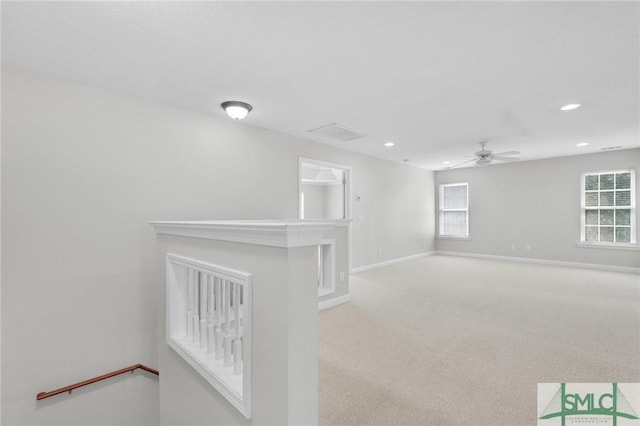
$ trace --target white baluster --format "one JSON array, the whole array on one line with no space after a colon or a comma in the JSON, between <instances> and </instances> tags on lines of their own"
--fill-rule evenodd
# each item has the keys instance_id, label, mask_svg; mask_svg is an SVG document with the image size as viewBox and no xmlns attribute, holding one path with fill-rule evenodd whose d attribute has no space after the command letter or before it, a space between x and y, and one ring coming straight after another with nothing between
<instances>
[{"instance_id":1,"label":"white baluster","mask_svg":"<svg viewBox=\"0 0 640 426\"><path fill-rule=\"evenodd\" d=\"M225 321L224 336L224 366L228 367L232 365L231 352L231 343L232 339L231 332L232 334L230 318L231 310L231 305L232 283L225 280L225 297L224 302L225 312L224 323Z\"/></svg>"},{"instance_id":2,"label":"white baluster","mask_svg":"<svg viewBox=\"0 0 640 426\"><path fill-rule=\"evenodd\" d=\"M234 375L240 375L242 372L242 343L239 337L233 341L233 359L234 371Z\"/></svg>"},{"instance_id":3,"label":"white baluster","mask_svg":"<svg viewBox=\"0 0 640 426\"><path fill-rule=\"evenodd\" d=\"M228 335L230 328L230 324L231 302L231 289L232 283L226 279L224 282L224 317L225 331Z\"/></svg>"},{"instance_id":4,"label":"white baluster","mask_svg":"<svg viewBox=\"0 0 640 426\"><path fill-rule=\"evenodd\" d=\"M192 298L191 303L193 307L193 314L192 318L193 324L193 330L192 343L198 344L200 339L199 316L199 306L198 302L199 290L199 272L194 270L193 273L194 281L193 279Z\"/></svg>"},{"instance_id":5,"label":"white baluster","mask_svg":"<svg viewBox=\"0 0 640 426\"><path fill-rule=\"evenodd\" d=\"M317 274L318 288L320 289L322 288L324 284L323 271L323 264L322 249L322 245L318 245L317 248L318 248L317 255L318 255L317 262L317 269L318 267Z\"/></svg>"},{"instance_id":6,"label":"white baluster","mask_svg":"<svg viewBox=\"0 0 640 426\"><path fill-rule=\"evenodd\" d=\"M231 366L233 364L232 357L232 340L231 336L227 334L224 339L224 366L227 367Z\"/></svg>"},{"instance_id":7,"label":"white baluster","mask_svg":"<svg viewBox=\"0 0 640 426\"><path fill-rule=\"evenodd\" d=\"M208 323L206 327L207 331L207 354L210 355L214 354L215 348L215 334L214 330L215 330L214 326L212 323Z\"/></svg>"},{"instance_id":8,"label":"white baluster","mask_svg":"<svg viewBox=\"0 0 640 426\"><path fill-rule=\"evenodd\" d=\"M200 274L200 285L199 302L200 310L199 308L200 317L199 315L200 343L200 347L202 350L206 350L207 344L207 290L209 275L202 272Z\"/></svg>"},{"instance_id":9,"label":"white baluster","mask_svg":"<svg viewBox=\"0 0 640 426\"><path fill-rule=\"evenodd\" d=\"M193 337L193 325L192 321L193 311L192 298L194 275L194 270L189 268L187 271L186 296L187 305L186 320L186 329L187 339L191 340Z\"/></svg>"},{"instance_id":10,"label":"white baluster","mask_svg":"<svg viewBox=\"0 0 640 426\"><path fill-rule=\"evenodd\" d=\"M216 311L215 334L215 359L222 359L223 355L223 336L221 322L222 324L223 292L224 288L222 279L218 279L216 286Z\"/></svg>"},{"instance_id":11,"label":"white baluster","mask_svg":"<svg viewBox=\"0 0 640 426\"><path fill-rule=\"evenodd\" d=\"M193 335L192 339L192 343L197 345L199 341L200 337L199 321L199 317L197 313L195 313L192 318Z\"/></svg>"},{"instance_id":12,"label":"white baluster","mask_svg":"<svg viewBox=\"0 0 640 426\"><path fill-rule=\"evenodd\" d=\"M215 360L219 360L223 358L223 351L224 347L223 342L224 342L223 338L223 334L222 331L217 328L215 332Z\"/></svg>"},{"instance_id":13,"label":"white baluster","mask_svg":"<svg viewBox=\"0 0 640 426\"><path fill-rule=\"evenodd\" d=\"M239 326L242 327L243 325L244 320L243 319L244 315L243 311L244 301L244 294L245 288L244 286L240 286L240 300L239 298L240 304L240 317Z\"/></svg>"},{"instance_id":14,"label":"white baluster","mask_svg":"<svg viewBox=\"0 0 640 426\"><path fill-rule=\"evenodd\" d=\"M235 335L237 338L241 337L240 332L240 295L241 287L238 283L234 283L234 305L235 327Z\"/></svg>"},{"instance_id":15,"label":"white baluster","mask_svg":"<svg viewBox=\"0 0 640 426\"><path fill-rule=\"evenodd\" d=\"M207 302L207 354L212 355L214 352L215 347L214 334L214 313L215 282L216 278L212 276L208 276L207 285L207 291L208 295Z\"/></svg>"}]
</instances>

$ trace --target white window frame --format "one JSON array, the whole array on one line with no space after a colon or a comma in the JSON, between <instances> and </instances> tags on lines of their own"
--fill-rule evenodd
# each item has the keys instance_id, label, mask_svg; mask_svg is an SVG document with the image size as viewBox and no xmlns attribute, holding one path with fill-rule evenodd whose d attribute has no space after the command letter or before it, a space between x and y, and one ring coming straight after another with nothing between
<instances>
[{"instance_id":1,"label":"white window frame","mask_svg":"<svg viewBox=\"0 0 640 426\"><path fill-rule=\"evenodd\" d=\"M580 241L579 245L590 246L588 245L597 246L628 247L636 244L636 196L635 181L636 177L634 168L629 169L625 169L585 172L581 174L580 185L580 198L581 202L580 217ZM630 242L590 241L586 241L586 210L596 210L607 209L616 210L619 206L586 206L585 196L587 191L585 187L586 176L621 173L630 173L630 206L619 207L630 210ZM615 197L615 188L614 191L614 199ZM615 235L615 227L614 229L614 237Z\"/></svg>"},{"instance_id":2,"label":"white window frame","mask_svg":"<svg viewBox=\"0 0 640 426\"><path fill-rule=\"evenodd\" d=\"M439 184L439 227L438 238L464 239L469 239L469 186L468 182L457 182L459 183ZM450 235L444 234L444 222L443 218L445 212L455 212L453 211L461 212L461 211L466 213L466 224L465 235ZM444 209L444 191L446 187L465 186L466 188L466 208L460 209Z\"/></svg>"}]
</instances>

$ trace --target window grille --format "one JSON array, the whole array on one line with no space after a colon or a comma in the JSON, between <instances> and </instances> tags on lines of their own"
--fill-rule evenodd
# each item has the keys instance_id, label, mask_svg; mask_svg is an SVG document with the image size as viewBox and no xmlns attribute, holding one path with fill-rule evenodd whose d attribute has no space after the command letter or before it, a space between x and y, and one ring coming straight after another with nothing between
<instances>
[{"instance_id":1,"label":"window grille","mask_svg":"<svg viewBox=\"0 0 640 426\"><path fill-rule=\"evenodd\" d=\"M597 243L635 243L635 174L633 170L622 170L591 173L583 173L581 179L581 241Z\"/></svg>"},{"instance_id":2,"label":"window grille","mask_svg":"<svg viewBox=\"0 0 640 426\"><path fill-rule=\"evenodd\" d=\"M468 186L468 183L455 183L451 184L442 184L439 188L439 236L446 237L450 237L465 238L469 236Z\"/></svg>"}]
</instances>

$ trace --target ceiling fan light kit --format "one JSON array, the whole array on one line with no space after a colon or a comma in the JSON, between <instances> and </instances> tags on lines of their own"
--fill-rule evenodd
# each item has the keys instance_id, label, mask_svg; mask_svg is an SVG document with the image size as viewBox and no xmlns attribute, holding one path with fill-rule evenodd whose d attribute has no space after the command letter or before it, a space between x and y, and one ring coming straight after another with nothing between
<instances>
[{"instance_id":1,"label":"ceiling fan light kit","mask_svg":"<svg viewBox=\"0 0 640 426\"><path fill-rule=\"evenodd\" d=\"M497 153L494 154L491 150L487 150L485 147L487 141L479 142L482 150L475 152L475 159L466 161L462 163L456 165L448 168L456 168L475 161L477 167L486 167L495 160L498 161L509 162L518 161L519 158L510 156L520 154L520 151L509 151Z\"/></svg>"}]
</instances>

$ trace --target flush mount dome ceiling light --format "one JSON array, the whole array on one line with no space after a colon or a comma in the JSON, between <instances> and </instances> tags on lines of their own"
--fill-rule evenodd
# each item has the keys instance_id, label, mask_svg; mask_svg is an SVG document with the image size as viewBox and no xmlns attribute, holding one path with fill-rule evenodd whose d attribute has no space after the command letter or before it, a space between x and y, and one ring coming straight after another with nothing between
<instances>
[{"instance_id":1,"label":"flush mount dome ceiling light","mask_svg":"<svg viewBox=\"0 0 640 426\"><path fill-rule=\"evenodd\" d=\"M574 103L576 104L569 104L565 105L560 108L563 111L567 111L579 108L582 105L578 103Z\"/></svg>"},{"instance_id":2,"label":"flush mount dome ceiling light","mask_svg":"<svg viewBox=\"0 0 640 426\"><path fill-rule=\"evenodd\" d=\"M252 110L252 106L247 103L239 101L226 101L221 104L221 106L226 112L230 117L236 120L240 120L246 117L248 113Z\"/></svg>"}]
</instances>

